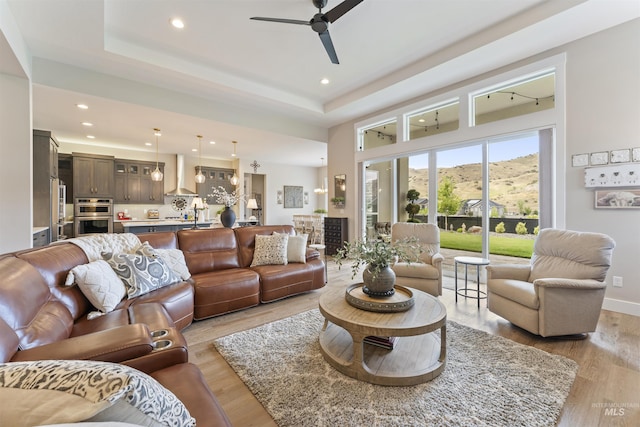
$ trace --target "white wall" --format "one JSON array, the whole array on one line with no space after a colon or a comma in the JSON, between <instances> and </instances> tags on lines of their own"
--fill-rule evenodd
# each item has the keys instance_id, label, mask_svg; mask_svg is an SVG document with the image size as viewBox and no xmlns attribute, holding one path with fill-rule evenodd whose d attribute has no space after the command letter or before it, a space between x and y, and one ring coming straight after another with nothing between
<instances>
[{"instance_id":1,"label":"white wall","mask_svg":"<svg viewBox=\"0 0 640 427\"><path fill-rule=\"evenodd\" d=\"M263 201L265 208L263 215L263 223L268 225L293 224L293 214L312 214L314 210L318 207L318 202L313 190L318 186L317 177L317 168L304 167L262 162L258 161L261 165L257 173L265 174L265 193L263 197ZM291 186L303 186L303 191L309 193L309 204L303 204L303 208L284 208L284 204L277 204L276 199L278 190L283 191L284 185Z\"/></svg>"},{"instance_id":2,"label":"white wall","mask_svg":"<svg viewBox=\"0 0 640 427\"><path fill-rule=\"evenodd\" d=\"M32 247L32 135L31 126L32 120L31 97L31 67L28 51L7 4L6 0L0 0L0 201L0 253Z\"/></svg>"},{"instance_id":3,"label":"white wall","mask_svg":"<svg viewBox=\"0 0 640 427\"><path fill-rule=\"evenodd\" d=\"M565 193L566 215L566 228L584 231L594 231L609 234L617 243L612 266L607 277L608 286L604 308L640 315L640 276L637 272L637 266L640 261L640 216L637 210L594 210L593 192L584 188L582 168L571 168L571 154L636 147L640 145L640 19L632 21L512 65L430 94L424 94L404 104L412 103L419 99L426 99L456 87L460 87L561 53L566 53L566 135L565 158L569 165L556 165L557 170L567 170L564 188L557 188L559 194ZM329 208L329 216L349 216L350 239L355 238L354 219L359 213L355 165L355 123L397 109L399 105L340 125L330 129L328 153L329 176L338 173L347 173L347 204L344 213ZM613 275L624 277L624 288L613 288L611 284Z\"/></svg>"},{"instance_id":4,"label":"white wall","mask_svg":"<svg viewBox=\"0 0 640 427\"><path fill-rule=\"evenodd\" d=\"M640 19L630 22L568 45L567 83L567 157L576 154L626 148L640 147ZM584 168L573 168L569 166L567 170L567 228L600 232L610 235L616 242L612 267L609 272L605 308L627 312L631 309L640 316L640 275L637 270L640 259L640 212L636 210L594 210L594 190L584 189ZM611 287L612 275L624 277L623 289Z\"/></svg>"},{"instance_id":5,"label":"white wall","mask_svg":"<svg viewBox=\"0 0 640 427\"><path fill-rule=\"evenodd\" d=\"M0 253L8 252L31 247L33 242L32 225L32 143L31 120L31 85L29 79L0 74L0 199L2 199L0 211Z\"/></svg>"}]
</instances>

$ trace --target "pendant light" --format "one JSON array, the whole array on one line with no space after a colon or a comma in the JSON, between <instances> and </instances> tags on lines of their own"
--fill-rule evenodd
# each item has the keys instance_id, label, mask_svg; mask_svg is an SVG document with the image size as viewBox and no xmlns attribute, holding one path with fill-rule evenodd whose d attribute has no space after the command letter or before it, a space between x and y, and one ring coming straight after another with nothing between
<instances>
[{"instance_id":1,"label":"pendant light","mask_svg":"<svg viewBox=\"0 0 640 427\"><path fill-rule=\"evenodd\" d=\"M163 174L160 170L159 168L158 155L159 145L158 138L161 134L160 129L156 128L154 128L154 134L156 138L156 166L155 170L151 173L151 177L152 181L162 181L163 179Z\"/></svg>"},{"instance_id":2,"label":"pendant light","mask_svg":"<svg viewBox=\"0 0 640 427\"><path fill-rule=\"evenodd\" d=\"M321 186L322 187L314 189L314 192L317 194L325 194L329 191L327 190L329 189L325 188L324 183L325 179L323 177L322 181ZM322 163L322 167L324 168L324 158L322 157L321 159Z\"/></svg>"},{"instance_id":3,"label":"pendant light","mask_svg":"<svg viewBox=\"0 0 640 427\"><path fill-rule=\"evenodd\" d=\"M201 143L202 135L197 135L198 140L199 160L199 168L198 172L195 177L195 180L197 184L201 184L205 182L206 178L206 177L202 172L201 150Z\"/></svg>"},{"instance_id":4,"label":"pendant light","mask_svg":"<svg viewBox=\"0 0 640 427\"><path fill-rule=\"evenodd\" d=\"M233 186L237 186L239 182L239 178L236 173L235 169L234 168L234 173L232 177L230 178L230 182ZM236 147L237 141L232 141L234 149L232 156L233 157L237 157L236 151Z\"/></svg>"}]
</instances>

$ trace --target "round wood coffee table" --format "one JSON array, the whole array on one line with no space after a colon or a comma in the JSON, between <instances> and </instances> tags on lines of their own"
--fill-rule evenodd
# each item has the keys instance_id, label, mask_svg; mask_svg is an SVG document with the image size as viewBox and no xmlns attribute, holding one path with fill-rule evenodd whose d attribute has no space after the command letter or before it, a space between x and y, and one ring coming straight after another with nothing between
<instances>
[{"instance_id":1,"label":"round wood coffee table","mask_svg":"<svg viewBox=\"0 0 640 427\"><path fill-rule=\"evenodd\" d=\"M329 287L319 299L319 310L326 319L319 338L321 351L326 361L343 374L357 379L375 384L391 386L405 386L423 383L431 380L439 375L445 367L446 349L446 308L438 299L420 290L412 289L415 300L414 306L407 311L390 313L372 312L357 308L349 304L345 298L345 289L340 287L334 288ZM392 351L363 343L364 338L369 335L387 337L398 337ZM438 329L441 331L440 336L432 333Z\"/></svg>"}]
</instances>

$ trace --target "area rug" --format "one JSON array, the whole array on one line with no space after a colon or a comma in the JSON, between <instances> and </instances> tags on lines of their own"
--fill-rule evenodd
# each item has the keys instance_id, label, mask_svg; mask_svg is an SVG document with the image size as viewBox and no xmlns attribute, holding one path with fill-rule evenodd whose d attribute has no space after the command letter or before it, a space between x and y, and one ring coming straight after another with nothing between
<instances>
[{"instance_id":1,"label":"area rug","mask_svg":"<svg viewBox=\"0 0 640 427\"><path fill-rule=\"evenodd\" d=\"M320 352L318 337L324 320L318 310L312 310L288 318L215 340L214 345L265 408L279 426L473 426L554 426L579 368L574 361L449 321L447 325L447 365L442 374L428 383L407 387L384 387L361 382L339 373L324 360Z\"/></svg>"}]
</instances>

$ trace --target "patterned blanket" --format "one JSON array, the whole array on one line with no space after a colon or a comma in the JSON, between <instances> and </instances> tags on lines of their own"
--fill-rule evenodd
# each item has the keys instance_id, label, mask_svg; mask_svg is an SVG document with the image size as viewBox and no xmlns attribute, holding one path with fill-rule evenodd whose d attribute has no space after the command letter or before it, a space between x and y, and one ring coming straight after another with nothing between
<instances>
[{"instance_id":1,"label":"patterned blanket","mask_svg":"<svg viewBox=\"0 0 640 427\"><path fill-rule=\"evenodd\" d=\"M82 249L85 253L90 262L102 259L102 252L119 253L133 253L141 244L140 239L134 233L125 233L109 234L105 233L78 237L66 240L67 241L74 244Z\"/></svg>"}]
</instances>

